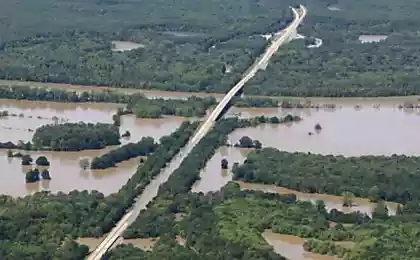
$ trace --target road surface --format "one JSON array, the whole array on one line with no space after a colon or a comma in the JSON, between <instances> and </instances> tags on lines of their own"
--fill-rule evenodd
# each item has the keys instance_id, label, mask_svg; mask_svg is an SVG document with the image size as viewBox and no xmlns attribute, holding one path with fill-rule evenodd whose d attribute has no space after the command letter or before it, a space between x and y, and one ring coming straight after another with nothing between
<instances>
[{"instance_id":1,"label":"road surface","mask_svg":"<svg viewBox=\"0 0 420 260\"><path fill-rule=\"evenodd\" d=\"M105 253L112 247L115 242L123 233L130 224L135 221L141 210L146 209L146 205L157 196L159 186L166 181L175 169L177 169L193 148L207 133L211 128L224 109L232 99L252 77L254 77L257 71L266 67L269 60L277 51L280 46L295 36L297 28L306 15L307 11L305 7L300 5L299 9L292 8L294 19L287 28L277 35L261 57L248 69L241 79L224 97L212 112L206 120L199 128L189 142L162 172L149 184L138 198L131 211L127 212L101 243L89 256L86 260L100 260Z\"/></svg>"}]
</instances>

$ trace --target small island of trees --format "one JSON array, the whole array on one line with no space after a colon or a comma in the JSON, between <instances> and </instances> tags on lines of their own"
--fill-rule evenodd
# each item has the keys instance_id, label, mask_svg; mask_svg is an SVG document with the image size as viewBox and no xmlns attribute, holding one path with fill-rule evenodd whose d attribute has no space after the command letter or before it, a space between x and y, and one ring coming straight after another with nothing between
<instances>
[{"instance_id":1,"label":"small island of trees","mask_svg":"<svg viewBox=\"0 0 420 260\"><path fill-rule=\"evenodd\" d=\"M126 160L140 156L147 156L154 152L157 149L158 145L153 138L149 137L143 137L139 142L135 143L130 143L123 146L117 149L111 151L101 156L94 158L91 163L91 169L104 169L116 166L116 164Z\"/></svg>"},{"instance_id":2,"label":"small island of trees","mask_svg":"<svg viewBox=\"0 0 420 260\"><path fill-rule=\"evenodd\" d=\"M35 160L36 165L41 166L49 166L50 164L50 163L46 157L44 156L39 156L36 160L36 162Z\"/></svg>"},{"instance_id":3,"label":"small island of trees","mask_svg":"<svg viewBox=\"0 0 420 260\"><path fill-rule=\"evenodd\" d=\"M243 136L235 146L235 147L246 148L250 148L261 149L262 147L262 145L260 141L258 140L253 140L249 137L247 136Z\"/></svg>"},{"instance_id":4,"label":"small island of trees","mask_svg":"<svg viewBox=\"0 0 420 260\"><path fill-rule=\"evenodd\" d=\"M80 123L67 123L58 125L52 124L39 127L35 132L33 138L33 145L38 148L47 149L55 151L79 151L89 149L100 149L110 145L116 145L120 144L119 138L120 138L118 127L111 124L97 123L97 124L78 122Z\"/></svg>"}]
</instances>

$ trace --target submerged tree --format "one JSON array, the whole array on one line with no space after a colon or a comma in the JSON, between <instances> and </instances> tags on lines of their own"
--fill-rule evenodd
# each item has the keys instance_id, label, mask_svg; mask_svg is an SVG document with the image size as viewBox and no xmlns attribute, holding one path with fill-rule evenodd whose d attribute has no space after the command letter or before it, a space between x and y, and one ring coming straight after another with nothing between
<instances>
[{"instance_id":1,"label":"submerged tree","mask_svg":"<svg viewBox=\"0 0 420 260\"><path fill-rule=\"evenodd\" d=\"M343 195L343 202L342 206L347 207L352 207L353 203L353 199L354 197L353 193L349 192L345 191L347 192L343 192L342 197Z\"/></svg>"},{"instance_id":2,"label":"submerged tree","mask_svg":"<svg viewBox=\"0 0 420 260\"><path fill-rule=\"evenodd\" d=\"M228 160L224 158L224 159L221 160L221 168L224 169L228 169Z\"/></svg>"},{"instance_id":3,"label":"submerged tree","mask_svg":"<svg viewBox=\"0 0 420 260\"><path fill-rule=\"evenodd\" d=\"M86 170L84 169L88 169L90 166L90 160L87 158L82 158L84 159L80 159L79 164L80 168Z\"/></svg>"},{"instance_id":4,"label":"submerged tree","mask_svg":"<svg viewBox=\"0 0 420 260\"><path fill-rule=\"evenodd\" d=\"M36 182L40 180L39 174L39 170L38 169L34 169L32 170L31 170L27 172L25 178L26 176L26 182L28 183L32 183Z\"/></svg>"},{"instance_id":5,"label":"submerged tree","mask_svg":"<svg viewBox=\"0 0 420 260\"><path fill-rule=\"evenodd\" d=\"M377 218L381 218L383 219L388 218L388 209L386 204L383 200L379 200L375 208L373 213L372 214L373 217Z\"/></svg>"},{"instance_id":6,"label":"submerged tree","mask_svg":"<svg viewBox=\"0 0 420 260\"><path fill-rule=\"evenodd\" d=\"M30 164L34 161L33 160L30 155L24 155L22 156L22 160L21 164L24 165L32 165Z\"/></svg>"},{"instance_id":7,"label":"submerged tree","mask_svg":"<svg viewBox=\"0 0 420 260\"><path fill-rule=\"evenodd\" d=\"M51 178L48 170L46 169L44 169L41 174L43 180L51 180Z\"/></svg>"},{"instance_id":8,"label":"submerged tree","mask_svg":"<svg viewBox=\"0 0 420 260\"><path fill-rule=\"evenodd\" d=\"M35 160L36 165L41 166L49 166L50 164L50 163L46 157L44 156L39 156L36 160L36 162Z\"/></svg>"}]
</instances>

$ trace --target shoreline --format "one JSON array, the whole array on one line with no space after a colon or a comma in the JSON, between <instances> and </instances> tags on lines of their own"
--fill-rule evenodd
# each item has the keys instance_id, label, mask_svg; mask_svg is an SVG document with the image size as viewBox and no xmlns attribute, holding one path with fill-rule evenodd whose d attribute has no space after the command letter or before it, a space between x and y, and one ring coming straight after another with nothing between
<instances>
[{"instance_id":1,"label":"shoreline","mask_svg":"<svg viewBox=\"0 0 420 260\"><path fill-rule=\"evenodd\" d=\"M178 99L187 98L192 96L203 97L215 97L216 99L221 98L225 95L225 93L199 92L188 92L168 91L153 89L120 88L110 86L70 84L64 83L41 82L29 81L7 80L0 80L0 87L11 86L20 86L44 88L57 89L80 92L85 91L103 92L108 91L113 91L127 94L142 93L148 98L163 98ZM303 101L310 101L315 103L324 102L334 102L345 103L349 102L353 103L357 101L362 103L377 102L393 102L400 101L420 102L420 95L400 96L390 96L368 97L330 97L314 96L310 97L288 96L275 96L245 95L245 97L258 98L266 98L278 100Z\"/></svg>"}]
</instances>

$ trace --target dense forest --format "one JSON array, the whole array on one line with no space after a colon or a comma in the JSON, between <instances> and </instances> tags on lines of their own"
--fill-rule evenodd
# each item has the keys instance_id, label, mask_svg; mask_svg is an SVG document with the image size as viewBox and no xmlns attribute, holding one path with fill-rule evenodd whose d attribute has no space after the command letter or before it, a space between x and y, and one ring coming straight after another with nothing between
<instances>
[{"instance_id":1,"label":"dense forest","mask_svg":"<svg viewBox=\"0 0 420 260\"><path fill-rule=\"evenodd\" d=\"M328 155L321 155L283 152L273 148L266 148L250 154L243 165L234 169L234 179L276 185L300 191L311 193L323 193L340 195L346 192L350 192L359 197L367 197L374 201L385 200L405 203L420 200L420 194L417 187L420 182L420 157L410 157L402 155L384 156L376 156L348 157Z\"/></svg>"},{"instance_id":2,"label":"dense forest","mask_svg":"<svg viewBox=\"0 0 420 260\"><path fill-rule=\"evenodd\" d=\"M284 27L292 18L289 5L303 4L310 10L299 31L311 39L316 36L324 41L320 48L306 48L308 39L300 40L283 47L265 71L260 71L244 90L246 94L312 96L380 96L419 94L419 88L416 83L419 56L417 30L420 24L419 9L416 0L409 0L402 3L387 0L380 3L374 0L361 1L337 0L316 0L254 1L244 0L227 3L220 0L209 2L187 0L170 4L163 1L154 2L117 0L113 1L90 1L78 2L46 0L18 5L16 0L5 0L0 5L0 58L4 61L0 66L0 78L9 79L74 83L97 85L102 84L116 86L181 91L225 92L264 49L266 42L259 34L276 31ZM128 52L113 52L112 40L129 40L139 43L142 47ZM386 42L361 44L358 39L361 34L388 35ZM14 17L6 15L13 7Z\"/></svg>"},{"instance_id":3,"label":"dense forest","mask_svg":"<svg viewBox=\"0 0 420 260\"><path fill-rule=\"evenodd\" d=\"M1 32L0 58L5 61L0 67L0 78L9 79L73 83L97 85L112 85L125 87L152 88L171 90L202 91L215 91L224 92L263 50L266 42L259 34L277 30L284 27L292 18L292 13L287 4L272 0L261 3L245 0L228 3L224 1L200 2L190 0L171 3L160 1L151 3L146 1L91 1L83 2L43 0L36 5L26 4L13 9L15 16L11 17L7 16L7 10L15 6L16 0L9 0L0 6L6 17ZM112 40L128 40L140 43L142 47L129 52L113 51ZM39 13L46 13L45 17L40 17Z\"/></svg>"},{"instance_id":4,"label":"dense forest","mask_svg":"<svg viewBox=\"0 0 420 260\"><path fill-rule=\"evenodd\" d=\"M48 259L58 259L81 260L88 252L88 247L76 244L73 239L86 236L98 237L110 231L116 221L120 219L124 213L132 204L136 196L142 192L144 188L186 143L191 135L198 127L198 123L184 122L172 135L161 137L159 147L137 170L127 183L116 193L106 197L99 192L75 191L65 194L59 192L55 195L45 192L41 192L34 195L16 199L5 195L0 195L0 227L1 231L0 248L0 259L10 260L21 259L43 260Z\"/></svg>"},{"instance_id":5,"label":"dense forest","mask_svg":"<svg viewBox=\"0 0 420 260\"><path fill-rule=\"evenodd\" d=\"M135 143L129 143L102 155L93 159L91 163L91 169L104 169L108 168L113 167L118 163L140 156L147 156L153 153L157 149L158 145L152 137L143 137L139 142Z\"/></svg>"},{"instance_id":6,"label":"dense forest","mask_svg":"<svg viewBox=\"0 0 420 260\"><path fill-rule=\"evenodd\" d=\"M36 129L36 130L33 136L33 146L42 149L47 149L55 151L79 151L89 149L100 149L108 146L120 144L120 136L118 127L111 124L97 123L97 124L78 122L80 123L72 123L56 124L44 125Z\"/></svg>"},{"instance_id":7,"label":"dense forest","mask_svg":"<svg viewBox=\"0 0 420 260\"><path fill-rule=\"evenodd\" d=\"M419 94L420 88L417 82L420 57L418 30L420 23L420 8L416 0L408 0L403 3L387 0L378 2L374 0L359 1L341 0L302 1L308 9L308 13L299 32L308 37L316 37L322 39L323 43L320 48L306 48L304 40L300 40L283 47L271 61L265 71L260 71L248 84L244 89L245 94L279 95L294 96L331 96L335 97L348 96L396 96ZM388 36L387 40L376 43L361 43L359 39L360 35L383 35Z\"/></svg>"}]
</instances>

